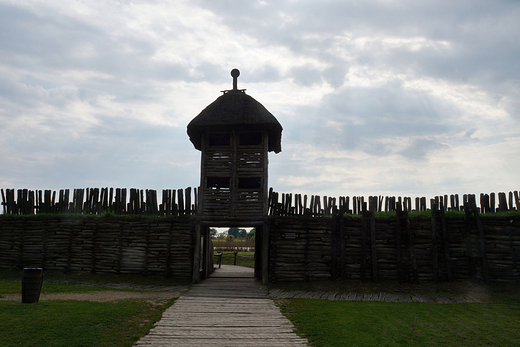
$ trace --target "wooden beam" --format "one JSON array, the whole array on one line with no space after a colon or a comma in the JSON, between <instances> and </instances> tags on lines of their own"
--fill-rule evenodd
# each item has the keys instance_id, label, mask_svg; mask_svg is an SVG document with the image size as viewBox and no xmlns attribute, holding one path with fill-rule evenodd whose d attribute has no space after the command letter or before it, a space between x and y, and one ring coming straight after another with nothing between
<instances>
[{"instance_id":1,"label":"wooden beam","mask_svg":"<svg viewBox=\"0 0 520 347\"><path fill-rule=\"evenodd\" d=\"M370 220L371 236L372 266L372 278L375 283L379 280L378 266L377 259L376 234L376 233L374 209L370 209Z\"/></svg>"},{"instance_id":2,"label":"wooden beam","mask_svg":"<svg viewBox=\"0 0 520 347\"><path fill-rule=\"evenodd\" d=\"M270 224L267 220L263 225L262 236L262 251L261 249L262 255L262 284L266 286L269 282L269 258Z\"/></svg>"},{"instance_id":3,"label":"wooden beam","mask_svg":"<svg viewBox=\"0 0 520 347\"><path fill-rule=\"evenodd\" d=\"M432 235L431 233L432 255L432 265L433 279L435 283L439 283L439 276L438 253L438 247L437 242L438 238L437 231L437 223L436 218L438 205L436 200L432 199L430 200L431 206L431 227Z\"/></svg>"},{"instance_id":4,"label":"wooden beam","mask_svg":"<svg viewBox=\"0 0 520 347\"><path fill-rule=\"evenodd\" d=\"M446 269L448 281L452 282L453 278L451 262L449 246L449 240L448 235L446 218L444 206L441 206L440 211L441 223L442 227L442 231L444 246L444 252L446 264Z\"/></svg>"},{"instance_id":5,"label":"wooden beam","mask_svg":"<svg viewBox=\"0 0 520 347\"><path fill-rule=\"evenodd\" d=\"M195 225L195 233L193 261L192 274L192 283L196 284L201 282L200 274L200 270L199 272L201 261L200 257L201 245L201 225L198 221Z\"/></svg>"}]
</instances>

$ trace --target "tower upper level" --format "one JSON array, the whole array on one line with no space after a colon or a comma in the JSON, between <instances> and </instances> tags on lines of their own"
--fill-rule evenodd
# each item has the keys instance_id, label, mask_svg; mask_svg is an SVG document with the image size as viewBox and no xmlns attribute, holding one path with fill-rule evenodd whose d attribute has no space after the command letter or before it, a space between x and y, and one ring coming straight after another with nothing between
<instances>
[{"instance_id":1,"label":"tower upper level","mask_svg":"<svg viewBox=\"0 0 520 347\"><path fill-rule=\"evenodd\" d=\"M232 90L224 91L222 95L209 105L187 125L187 132L191 141L197 150L201 150L201 138L206 132L225 131L235 130L240 131L266 131L268 134L268 150L277 153L281 152L281 141L282 127L276 118L260 103L250 96L245 93L245 90L237 89L237 78L239 74L238 69L233 69L232 74L234 81Z\"/></svg>"}]
</instances>

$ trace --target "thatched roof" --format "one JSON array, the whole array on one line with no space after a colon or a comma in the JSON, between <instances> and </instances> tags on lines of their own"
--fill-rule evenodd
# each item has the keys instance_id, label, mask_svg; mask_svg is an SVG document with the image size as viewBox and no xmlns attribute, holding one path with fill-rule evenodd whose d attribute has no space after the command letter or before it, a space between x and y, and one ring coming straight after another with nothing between
<instances>
[{"instance_id":1,"label":"thatched roof","mask_svg":"<svg viewBox=\"0 0 520 347\"><path fill-rule=\"evenodd\" d=\"M201 150L201 136L206 131L222 131L234 129L241 130L267 130L269 135L269 151L273 151L277 153L281 151L281 139L282 127L275 117L261 104L253 98L245 93L241 90L235 89L227 92L218 98L208 106L196 117L187 125L187 132L196 149Z\"/></svg>"}]
</instances>

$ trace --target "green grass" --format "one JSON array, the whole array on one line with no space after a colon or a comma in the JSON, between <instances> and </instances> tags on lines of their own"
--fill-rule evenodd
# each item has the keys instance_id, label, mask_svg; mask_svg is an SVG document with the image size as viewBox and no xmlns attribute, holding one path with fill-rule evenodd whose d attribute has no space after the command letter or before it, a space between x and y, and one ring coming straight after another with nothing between
<instances>
[{"instance_id":1,"label":"green grass","mask_svg":"<svg viewBox=\"0 0 520 347\"><path fill-rule=\"evenodd\" d=\"M437 304L327 301L325 300L291 299L277 301L283 313L290 318L300 335L306 337L314 347L356 346L520 346L520 300L481 304Z\"/></svg>"},{"instance_id":2,"label":"green grass","mask_svg":"<svg viewBox=\"0 0 520 347\"><path fill-rule=\"evenodd\" d=\"M123 300L118 302L54 301L45 301L34 304L23 304L17 301L0 301L0 346L6 347L15 346L100 346L132 346L140 337L145 335L156 321L160 319L162 312L173 303L173 300L152 305L144 300Z\"/></svg>"},{"instance_id":3,"label":"green grass","mask_svg":"<svg viewBox=\"0 0 520 347\"><path fill-rule=\"evenodd\" d=\"M171 305L174 300L163 300L129 299L112 302L97 302L70 300L47 300L32 304L22 304L20 300L0 301L0 346L115 346L120 347L133 345L139 338L147 333L160 318L165 309ZM65 273L57 271L44 271L43 293L78 293L96 291L135 291L131 289L119 289L109 288L110 284L135 284L160 286L189 285L189 282L169 279L159 276L143 277L139 275L105 275L86 273ZM0 270L0 295L21 294L22 270Z\"/></svg>"},{"instance_id":4,"label":"green grass","mask_svg":"<svg viewBox=\"0 0 520 347\"><path fill-rule=\"evenodd\" d=\"M254 256L255 252L238 252L237 261L236 266L242 266L254 268L255 264ZM222 257L222 265L234 265L234 256L233 252L227 251L223 251L224 255ZM216 266L218 258L216 255L217 252L215 252L214 261ZM247 256L249 258L243 258Z\"/></svg>"},{"instance_id":5,"label":"green grass","mask_svg":"<svg viewBox=\"0 0 520 347\"><path fill-rule=\"evenodd\" d=\"M179 216L163 216L140 214L118 214L113 211L107 211L100 214L96 214L70 213L49 213L27 214L0 214L0 218L22 218L57 217L64 218L73 217L77 217L97 219L106 218L116 218L139 219L161 219L176 218Z\"/></svg>"},{"instance_id":6,"label":"green grass","mask_svg":"<svg viewBox=\"0 0 520 347\"><path fill-rule=\"evenodd\" d=\"M520 216L520 211L512 210L514 211L504 211L492 213L479 214L482 218L490 217L507 217ZM431 218L431 210L423 211L417 211L413 210L409 212L409 218ZM390 211L386 212L375 212L374 214L375 218L383 219L392 218L396 218L396 211ZM464 217L466 213L462 210L460 211L450 210L445 212L446 217ZM361 219L363 215L359 214L345 214L344 217L346 218Z\"/></svg>"},{"instance_id":7,"label":"green grass","mask_svg":"<svg viewBox=\"0 0 520 347\"><path fill-rule=\"evenodd\" d=\"M76 285L89 284L89 286L98 285L101 287L108 284L127 284L150 285L164 286L179 285L191 285L190 279L172 279L161 276L144 276L137 274L123 274L119 275L111 274L98 274L87 272L70 272L66 273L62 271L52 270L43 270L44 287L47 282L60 282L61 284ZM0 286L3 281L21 281L23 270L10 270L2 269L0 272ZM111 290L108 287L104 290ZM90 289L84 288L88 291Z\"/></svg>"}]
</instances>

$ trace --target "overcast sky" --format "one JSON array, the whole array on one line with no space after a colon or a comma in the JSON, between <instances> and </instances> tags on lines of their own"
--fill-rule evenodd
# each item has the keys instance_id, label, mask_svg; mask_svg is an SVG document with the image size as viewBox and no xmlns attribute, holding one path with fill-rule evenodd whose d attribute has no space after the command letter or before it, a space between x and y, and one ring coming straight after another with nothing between
<instances>
[{"instance_id":1,"label":"overcast sky","mask_svg":"<svg viewBox=\"0 0 520 347\"><path fill-rule=\"evenodd\" d=\"M204 0L146 1L0 0L0 188L59 189L63 188L112 187L151 189L175 189L199 185L200 152L194 149L186 133L186 125L225 90L232 88L231 68L240 68L239 87L265 106L283 125L282 153L270 154L269 183L276 191L334 196L370 195L423 196L520 190L520 3L516 1L463 0L403 1L295 1L224 1Z\"/></svg>"}]
</instances>

